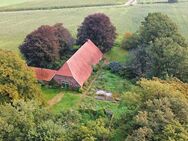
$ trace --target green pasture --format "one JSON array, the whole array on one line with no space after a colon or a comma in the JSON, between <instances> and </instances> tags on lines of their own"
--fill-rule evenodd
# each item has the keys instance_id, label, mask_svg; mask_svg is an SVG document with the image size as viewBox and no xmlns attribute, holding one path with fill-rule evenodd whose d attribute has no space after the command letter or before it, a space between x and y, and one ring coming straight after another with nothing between
<instances>
[{"instance_id":1,"label":"green pasture","mask_svg":"<svg viewBox=\"0 0 188 141\"><path fill-rule=\"evenodd\" d=\"M82 6L80 7L86 6L90 6L107 5L114 5L123 4L127 1L125 0L1 0L0 5L1 6L5 6L0 8L5 10L9 9L13 9L15 10L22 9L38 9L49 8L66 7L77 7ZM9 1L11 2L8 2Z\"/></svg>"},{"instance_id":2,"label":"green pasture","mask_svg":"<svg viewBox=\"0 0 188 141\"><path fill-rule=\"evenodd\" d=\"M20 4L22 3L32 1L30 0L1 0L0 3L0 7L7 6L15 5Z\"/></svg>"},{"instance_id":3,"label":"green pasture","mask_svg":"<svg viewBox=\"0 0 188 141\"><path fill-rule=\"evenodd\" d=\"M6 12L0 12L0 48L5 49L13 50L14 51L18 51L18 47L24 39L26 35L38 27L47 24L52 25L60 22L64 23L64 26L70 30L74 37L76 37L77 28L82 22L84 18L89 14L100 12L107 14L110 18L117 29L117 33L122 34L126 32L134 32L139 28L140 23L149 12L161 12L168 15L176 22L179 27L181 33L188 39L188 32L187 28L188 22L188 14L187 10L188 6L188 3L184 2L182 2L175 4L139 4L135 6L129 7L98 7L76 8L65 9L53 10L48 10L28 11Z\"/></svg>"}]
</instances>

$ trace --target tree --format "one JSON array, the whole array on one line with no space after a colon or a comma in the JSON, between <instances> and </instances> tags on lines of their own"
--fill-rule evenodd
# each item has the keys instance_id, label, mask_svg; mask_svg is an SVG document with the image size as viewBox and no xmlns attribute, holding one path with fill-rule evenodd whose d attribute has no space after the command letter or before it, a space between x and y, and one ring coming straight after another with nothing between
<instances>
[{"instance_id":1,"label":"tree","mask_svg":"<svg viewBox=\"0 0 188 141\"><path fill-rule=\"evenodd\" d=\"M124 132L126 136L124 138L129 141L142 140L148 141L151 140L155 141L159 140L164 141L179 140L186 141L188 138L188 130L186 126L188 123L188 112L187 105L188 101L187 97L188 85L184 83L177 79L162 80L155 78L151 80L143 79L137 83L141 86L141 91L137 91L133 90L130 92L126 93L124 97L121 102L120 109L123 105L127 107L127 109L121 120L116 122L120 124L120 129Z\"/></svg>"},{"instance_id":2,"label":"tree","mask_svg":"<svg viewBox=\"0 0 188 141\"><path fill-rule=\"evenodd\" d=\"M68 53L72 46L74 42L74 40L66 28L63 27L62 24L57 24L53 26L44 25L40 27L39 28L28 35L26 37L23 43L20 47L20 50L23 55L26 59L29 66L42 67L48 68L49 66L53 66L53 65L55 62L60 60L60 58L64 58L65 55L66 57Z\"/></svg>"},{"instance_id":3,"label":"tree","mask_svg":"<svg viewBox=\"0 0 188 141\"><path fill-rule=\"evenodd\" d=\"M60 48L58 40L55 35L55 32L53 27L46 25L44 27L44 25L40 27L39 28L28 35L27 34L26 38L20 48L21 53L23 54L27 61L27 63L29 66L42 67L46 67L54 62L58 59L60 58L59 53Z\"/></svg>"},{"instance_id":4,"label":"tree","mask_svg":"<svg viewBox=\"0 0 188 141\"><path fill-rule=\"evenodd\" d=\"M136 48L129 51L131 56L128 62L126 62L125 74L129 74L129 78L134 78L138 79L142 77L152 78L153 77L165 78L169 76L177 77L185 82L188 81L187 77L188 73L188 68L187 61L188 57L187 52L188 48L184 38L179 34L176 24L172 22L169 17L160 13L154 13L148 15L142 23L139 31L132 35L138 37L131 41L130 48L133 44L138 46Z\"/></svg>"},{"instance_id":5,"label":"tree","mask_svg":"<svg viewBox=\"0 0 188 141\"><path fill-rule=\"evenodd\" d=\"M128 32L129 33L126 33L122 41L121 46L123 49L127 50L131 50L137 48L137 47L139 43L139 36L137 34L133 34Z\"/></svg>"},{"instance_id":6,"label":"tree","mask_svg":"<svg viewBox=\"0 0 188 141\"><path fill-rule=\"evenodd\" d=\"M142 23L138 32L138 33L140 37L140 42L142 42L144 44L148 44L155 41L155 39L160 38L164 38L168 37L171 38L181 46L186 47L187 45L185 42L185 40L179 33L177 25L166 15L161 13L149 13L148 15Z\"/></svg>"},{"instance_id":7,"label":"tree","mask_svg":"<svg viewBox=\"0 0 188 141\"><path fill-rule=\"evenodd\" d=\"M167 76L172 76L180 78L181 80L188 81L187 77L188 75L188 67L187 63L188 59L188 48L181 47L178 43L174 42L171 38L158 38L160 39L156 39L155 41L149 48L148 54L149 54L152 64L151 76L156 76L161 78L165 78Z\"/></svg>"},{"instance_id":8,"label":"tree","mask_svg":"<svg viewBox=\"0 0 188 141\"><path fill-rule=\"evenodd\" d=\"M20 101L14 101L11 106L11 104L8 104L0 105L0 140L2 141L13 140L26 141L24 140L30 141L37 140L50 141L59 140L63 140L64 133L64 129L63 126L59 125L55 119L55 116L49 113L45 108L41 108L36 102L32 101L25 102L22 100L18 100Z\"/></svg>"},{"instance_id":9,"label":"tree","mask_svg":"<svg viewBox=\"0 0 188 141\"><path fill-rule=\"evenodd\" d=\"M114 26L112 24L109 18L105 15L101 13L97 13L97 14L90 15L87 17L85 19L81 26L78 29L77 40L77 44L80 45L84 44L87 40L88 39L89 39L95 43L103 53L108 52L112 47L114 43L116 35L116 30Z\"/></svg>"},{"instance_id":10,"label":"tree","mask_svg":"<svg viewBox=\"0 0 188 141\"><path fill-rule=\"evenodd\" d=\"M74 42L74 40L72 36L67 29L63 27L63 24L59 23L54 25L55 31L55 35L58 39L60 47L60 55L61 57L66 56L64 55L70 52L72 48L71 47L73 46Z\"/></svg>"},{"instance_id":11,"label":"tree","mask_svg":"<svg viewBox=\"0 0 188 141\"><path fill-rule=\"evenodd\" d=\"M110 131L106 125L105 120L101 118L100 118L93 121L89 121L85 124L76 125L72 128L70 128L67 132L66 136L66 140L71 141L94 141L109 140L111 138L111 134Z\"/></svg>"},{"instance_id":12,"label":"tree","mask_svg":"<svg viewBox=\"0 0 188 141\"><path fill-rule=\"evenodd\" d=\"M0 50L0 67L1 65L0 74L0 103L5 102L11 102L12 100L21 99L23 99L22 98L26 100L31 99L40 99L40 93L41 93L36 80L34 79L34 75L32 71L26 66L24 61L20 59L17 55L9 51L6 51Z\"/></svg>"}]
</instances>

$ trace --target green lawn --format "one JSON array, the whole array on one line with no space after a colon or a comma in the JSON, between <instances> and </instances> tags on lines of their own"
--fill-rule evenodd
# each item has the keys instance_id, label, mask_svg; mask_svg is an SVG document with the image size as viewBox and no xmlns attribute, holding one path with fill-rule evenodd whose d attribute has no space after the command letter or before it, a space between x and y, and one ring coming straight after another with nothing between
<instances>
[{"instance_id":1,"label":"green lawn","mask_svg":"<svg viewBox=\"0 0 188 141\"><path fill-rule=\"evenodd\" d=\"M53 88L41 87L43 96L46 101L47 101L51 99L55 96L60 93L64 94L64 95L61 101L53 106L51 108L53 112L57 113L63 110L72 109L70 108L75 108L77 104L78 100L79 101L81 95L82 94L76 91L73 91L65 90L58 88Z\"/></svg>"},{"instance_id":2,"label":"green lawn","mask_svg":"<svg viewBox=\"0 0 188 141\"><path fill-rule=\"evenodd\" d=\"M59 93L61 92L61 90L56 88L53 88L41 87L43 96L44 97L46 101L51 99Z\"/></svg>"},{"instance_id":3,"label":"green lawn","mask_svg":"<svg viewBox=\"0 0 188 141\"><path fill-rule=\"evenodd\" d=\"M69 109L73 109L78 108L77 105L78 107L78 103L80 99L81 95L80 93L72 91L63 91L62 94L63 92L64 96L61 101L52 107L52 111L56 113L60 112L61 111Z\"/></svg>"}]
</instances>

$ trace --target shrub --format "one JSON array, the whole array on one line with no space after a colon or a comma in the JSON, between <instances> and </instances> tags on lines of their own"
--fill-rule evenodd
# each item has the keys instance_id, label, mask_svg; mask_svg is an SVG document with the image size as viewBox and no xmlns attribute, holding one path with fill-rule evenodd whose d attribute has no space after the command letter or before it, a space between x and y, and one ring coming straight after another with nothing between
<instances>
[{"instance_id":1,"label":"shrub","mask_svg":"<svg viewBox=\"0 0 188 141\"><path fill-rule=\"evenodd\" d=\"M129 33L126 33L121 44L121 47L124 49L128 50L133 49L137 47L139 43L139 38L137 34L133 34L128 32Z\"/></svg>"},{"instance_id":2,"label":"shrub","mask_svg":"<svg viewBox=\"0 0 188 141\"><path fill-rule=\"evenodd\" d=\"M112 73L121 74L121 73L123 69L122 63L121 65L119 62L111 62L108 66L108 67Z\"/></svg>"},{"instance_id":3,"label":"shrub","mask_svg":"<svg viewBox=\"0 0 188 141\"><path fill-rule=\"evenodd\" d=\"M78 29L77 40L77 44L80 45L81 45L87 41L87 39L89 39L95 43L103 53L108 52L112 47L114 43L116 35L116 29L112 24L109 18L105 15L101 13L97 13L97 14L90 15L87 17L85 19L81 26Z\"/></svg>"},{"instance_id":4,"label":"shrub","mask_svg":"<svg viewBox=\"0 0 188 141\"><path fill-rule=\"evenodd\" d=\"M75 41L74 40L72 36L66 28L64 28L62 23L59 23L54 25L55 31L55 35L58 39L60 47L60 53L61 57L67 55L65 54L71 52L71 48L74 44Z\"/></svg>"}]
</instances>

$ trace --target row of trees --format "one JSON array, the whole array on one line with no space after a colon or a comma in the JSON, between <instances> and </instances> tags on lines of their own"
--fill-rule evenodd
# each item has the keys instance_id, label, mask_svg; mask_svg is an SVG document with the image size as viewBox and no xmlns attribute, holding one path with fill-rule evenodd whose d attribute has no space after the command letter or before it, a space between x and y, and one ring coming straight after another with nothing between
<instances>
[{"instance_id":1,"label":"row of trees","mask_svg":"<svg viewBox=\"0 0 188 141\"><path fill-rule=\"evenodd\" d=\"M23 43L20 47L20 50L23 55L27 61L27 64L30 66L50 68L52 68L60 66L64 63L62 62L66 60L76 51L72 48L75 42L73 38L69 32L66 28L64 28L62 24L57 24L53 26L44 25L40 27L39 28L28 35L26 37ZM116 30L114 26L112 24L110 20L106 15L99 13L91 15L90 16L86 17L82 24L78 29L76 44L80 46L84 44L88 39L92 40L99 48L103 53L108 52L112 47L113 46L116 35Z\"/></svg>"}]
</instances>

